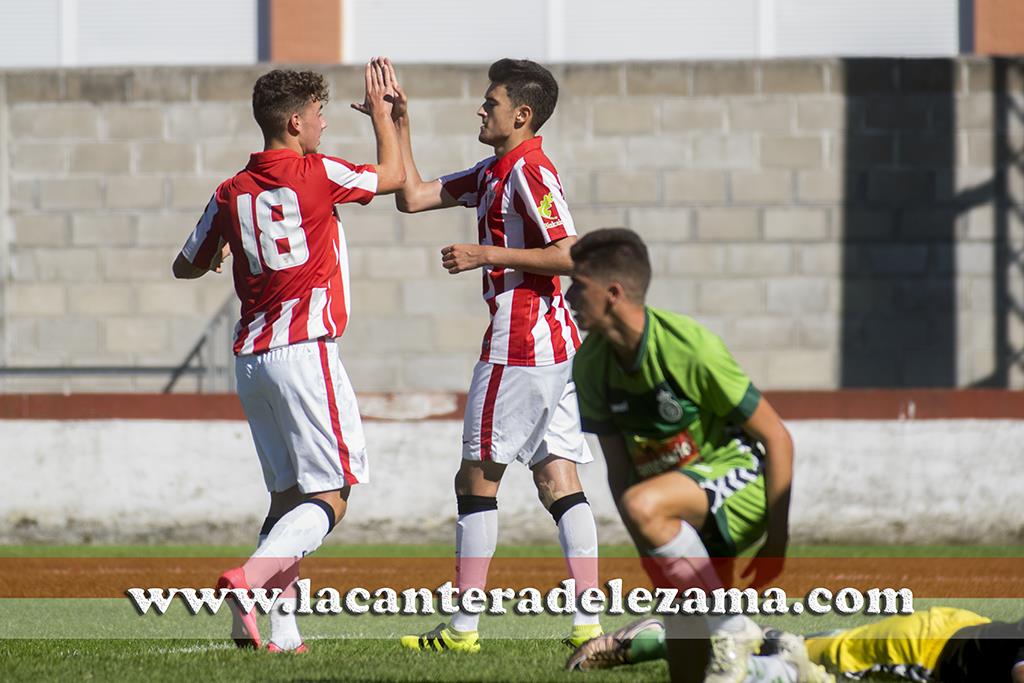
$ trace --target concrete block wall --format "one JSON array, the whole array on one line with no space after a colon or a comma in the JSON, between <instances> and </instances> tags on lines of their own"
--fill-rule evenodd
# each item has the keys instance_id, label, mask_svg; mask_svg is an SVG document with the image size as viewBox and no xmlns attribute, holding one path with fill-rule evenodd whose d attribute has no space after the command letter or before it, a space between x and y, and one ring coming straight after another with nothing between
<instances>
[{"instance_id":1,"label":"concrete block wall","mask_svg":"<svg viewBox=\"0 0 1024 683\"><path fill-rule=\"evenodd\" d=\"M849 382L843 355L893 358L888 385L927 383L928 365L916 375L906 368L933 356L956 369L949 382L961 386L990 380L998 363L996 333L1024 347L1024 327L995 304L999 247L1024 241L1024 228L992 192L999 159L993 136L1024 141L1024 128L1016 118L999 131L991 60L948 60L810 60L785 62L643 63L556 66L561 92L557 111L541 132L549 155L558 166L579 230L624 224L641 232L652 246L655 274L650 303L693 315L721 334L757 383L767 388L834 388ZM0 256L4 366L177 365L232 292L228 275L172 282L169 266L218 182L240 169L262 141L248 106L253 81L268 67L0 71ZM473 211L458 209L413 216L399 214L388 197L364 207L344 207L353 289L353 318L342 344L345 364L358 391L465 390L486 322L478 272L451 277L440 267L439 248L451 242L476 240ZM399 70L411 98L415 153L424 177L464 168L490 153L475 138L487 67L416 65ZM346 105L361 98L361 69L325 67L333 89L322 151L360 162L375 160L369 122ZM142 391L159 389L167 376L48 377L0 375L1 391ZM1006 292L1023 291L1019 270L1003 279ZM1006 187L1023 196L1021 177L1011 170ZM954 337L938 347L932 342L948 327ZM1010 83L1008 101L1020 101L1020 84ZM1021 374L1011 369L1009 383L1024 387ZM886 326L899 326L895 342L885 336ZM948 302L929 295L949 289Z\"/></svg>"},{"instance_id":2,"label":"concrete block wall","mask_svg":"<svg viewBox=\"0 0 1024 683\"><path fill-rule=\"evenodd\" d=\"M18 484L0 497L0 543L209 543L248 544L262 520L267 498L245 421L131 420L0 420L0 466ZM995 452L1015 452L1024 436L1024 422L1017 420L792 420L787 423L797 444L789 536L793 544L1002 545L1024 541L1018 504L1003 492L1024 486L1024 474L1013 458L998 458L964 478L963 455L982 441ZM370 483L359 486L342 526L327 540L331 543L451 543L456 507L450 479L457 466L461 421L366 422L370 462ZM531 475L525 467L510 467L502 480L499 511L500 543L555 544L556 532L550 517L537 500ZM630 543L608 488L604 457L580 468L580 477L596 519L601 544ZM415 481L416 495L387 495L408 490ZM52 454L71 452L74 458L55 458ZM850 462L857 462L856 476L851 476ZM600 447L589 437L592 450Z\"/></svg>"}]
</instances>

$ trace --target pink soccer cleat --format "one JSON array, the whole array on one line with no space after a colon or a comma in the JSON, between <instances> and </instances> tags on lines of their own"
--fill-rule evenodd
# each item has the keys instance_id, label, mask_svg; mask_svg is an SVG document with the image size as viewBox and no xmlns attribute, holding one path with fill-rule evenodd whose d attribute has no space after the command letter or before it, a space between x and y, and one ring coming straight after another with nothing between
<instances>
[{"instance_id":1,"label":"pink soccer cleat","mask_svg":"<svg viewBox=\"0 0 1024 683\"><path fill-rule=\"evenodd\" d=\"M305 643L300 643L300 645L293 649L285 649L281 648L271 641L267 647L267 652L272 653L299 654L304 654L308 652L308 648Z\"/></svg>"},{"instance_id":2,"label":"pink soccer cleat","mask_svg":"<svg viewBox=\"0 0 1024 683\"><path fill-rule=\"evenodd\" d=\"M233 594L228 594L225 600L232 612L237 629L233 628L232 637L236 645L242 649L260 649L261 641L255 612L244 613L238 601ZM251 591L242 566L225 571L219 578L216 587L218 589L240 589L247 592Z\"/></svg>"}]
</instances>

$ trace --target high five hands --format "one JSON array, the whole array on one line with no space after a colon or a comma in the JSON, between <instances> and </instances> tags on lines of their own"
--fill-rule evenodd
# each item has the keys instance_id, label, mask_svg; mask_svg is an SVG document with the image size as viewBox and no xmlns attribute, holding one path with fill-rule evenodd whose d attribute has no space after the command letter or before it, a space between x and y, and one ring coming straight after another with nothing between
<instances>
[{"instance_id":1,"label":"high five hands","mask_svg":"<svg viewBox=\"0 0 1024 683\"><path fill-rule=\"evenodd\" d=\"M394 66L387 57L375 57L368 62L365 69L366 93L363 103L351 103L351 108L370 116L375 110L389 108L392 119L396 121L407 113L407 98L398 81Z\"/></svg>"}]
</instances>

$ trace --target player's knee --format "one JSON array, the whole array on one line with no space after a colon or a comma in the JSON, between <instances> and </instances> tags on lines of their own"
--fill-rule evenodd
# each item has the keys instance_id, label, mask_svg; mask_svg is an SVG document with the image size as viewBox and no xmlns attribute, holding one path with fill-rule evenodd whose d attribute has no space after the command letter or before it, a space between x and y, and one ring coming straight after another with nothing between
<instances>
[{"instance_id":1,"label":"player's knee","mask_svg":"<svg viewBox=\"0 0 1024 683\"><path fill-rule=\"evenodd\" d=\"M351 488L348 486L340 490L325 492L317 494L309 498L309 502L316 502L322 506L330 518L333 518L332 528L342 520L347 510L347 499Z\"/></svg>"},{"instance_id":2,"label":"player's knee","mask_svg":"<svg viewBox=\"0 0 1024 683\"><path fill-rule=\"evenodd\" d=\"M287 513L305 500L306 496L299 490L296 485L284 491L276 492L272 492L270 506L268 512L268 517L280 517Z\"/></svg>"},{"instance_id":3,"label":"player's knee","mask_svg":"<svg viewBox=\"0 0 1024 683\"><path fill-rule=\"evenodd\" d=\"M549 509L554 500L554 498L548 488L538 484L537 487L537 495L540 502L546 509Z\"/></svg>"},{"instance_id":4,"label":"player's knee","mask_svg":"<svg viewBox=\"0 0 1024 683\"><path fill-rule=\"evenodd\" d=\"M544 507L550 511L555 503L573 496L583 496L583 500L585 501L581 487L578 485L573 486L565 483L551 480L536 481L538 498Z\"/></svg>"},{"instance_id":5,"label":"player's knee","mask_svg":"<svg viewBox=\"0 0 1024 683\"><path fill-rule=\"evenodd\" d=\"M575 463L553 456L533 469L533 478L539 498L544 507L549 509L554 502L562 498L582 491L582 486L579 480Z\"/></svg>"},{"instance_id":6,"label":"player's knee","mask_svg":"<svg viewBox=\"0 0 1024 683\"><path fill-rule=\"evenodd\" d=\"M654 497L645 493L640 487L632 487L624 492L619 505L621 512L633 528L642 534L659 519L658 504Z\"/></svg>"},{"instance_id":7,"label":"player's knee","mask_svg":"<svg viewBox=\"0 0 1024 683\"><path fill-rule=\"evenodd\" d=\"M543 506L548 509L556 499L565 494L558 491L557 482L553 479L534 472L534 481L538 497Z\"/></svg>"},{"instance_id":8,"label":"player's knee","mask_svg":"<svg viewBox=\"0 0 1024 683\"><path fill-rule=\"evenodd\" d=\"M459 470L454 477L454 488L457 496L471 495L473 492L473 479L466 473L462 470Z\"/></svg>"},{"instance_id":9,"label":"player's knee","mask_svg":"<svg viewBox=\"0 0 1024 683\"><path fill-rule=\"evenodd\" d=\"M491 463L482 463L464 460L455 476L454 485L456 495L470 495L492 497L496 497L504 467Z\"/></svg>"}]
</instances>

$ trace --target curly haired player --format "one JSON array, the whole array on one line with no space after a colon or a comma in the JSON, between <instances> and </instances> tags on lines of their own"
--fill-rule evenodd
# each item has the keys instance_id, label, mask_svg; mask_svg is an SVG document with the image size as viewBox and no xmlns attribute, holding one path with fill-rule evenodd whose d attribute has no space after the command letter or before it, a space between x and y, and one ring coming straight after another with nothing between
<instances>
[{"instance_id":1,"label":"curly haired player","mask_svg":"<svg viewBox=\"0 0 1024 683\"><path fill-rule=\"evenodd\" d=\"M174 276L189 279L220 270L223 259L233 253L232 275L242 309L233 346L238 392L247 417L271 500L256 552L246 563L222 574L218 588L281 588L283 597L271 614L270 651L305 651L293 614L299 559L316 549L345 513L351 485L367 482L368 464L356 399L333 340L345 331L349 307L348 265L344 231L333 207L348 202L368 203L375 195L393 192L403 185L404 173L396 132L390 117L389 75L378 66L368 64L365 71L366 96L362 106L371 116L378 149L378 165L358 165L316 152L326 123L322 111L329 92L320 73L274 70L258 78L253 91L253 114L265 138L264 151L252 154L245 169L219 186L174 263ZM233 636L241 648L262 646L254 614L243 612L236 601L229 601L234 617ZM278 609L282 603L291 603L292 611Z\"/></svg>"}]
</instances>

